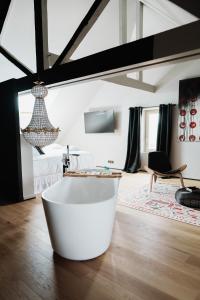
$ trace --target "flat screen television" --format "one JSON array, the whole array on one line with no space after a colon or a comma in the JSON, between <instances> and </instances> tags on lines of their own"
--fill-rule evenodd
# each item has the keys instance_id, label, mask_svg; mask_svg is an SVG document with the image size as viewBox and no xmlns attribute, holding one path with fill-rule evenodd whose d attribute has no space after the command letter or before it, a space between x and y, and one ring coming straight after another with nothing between
<instances>
[{"instance_id":1,"label":"flat screen television","mask_svg":"<svg viewBox=\"0 0 200 300\"><path fill-rule=\"evenodd\" d=\"M85 129L85 133L110 133L114 132L115 129L114 112L113 110L108 110L104 111L98 111L88 112L84 113L84 119Z\"/></svg>"}]
</instances>

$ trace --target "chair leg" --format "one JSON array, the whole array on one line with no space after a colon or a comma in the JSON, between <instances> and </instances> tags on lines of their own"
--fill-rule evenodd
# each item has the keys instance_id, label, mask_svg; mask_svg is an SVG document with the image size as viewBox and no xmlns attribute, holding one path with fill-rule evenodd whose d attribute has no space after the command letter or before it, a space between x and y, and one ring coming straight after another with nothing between
<instances>
[{"instance_id":1,"label":"chair leg","mask_svg":"<svg viewBox=\"0 0 200 300\"><path fill-rule=\"evenodd\" d=\"M182 188L186 188L185 187L183 179L182 173L179 173L180 180Z\"/></svg>"},{"instance_id":2,"label":"chair leg","mask_svg":"<svg viewBox=\"0 0 200 300\"><path fill-rule=\"evenodd\" d=\"M156 184L157 178L157 177L154 173L154 181Z\"/></svg>"},{"instance_id":3,"label":"chair leg","mask_svg":"<svg viewBox=\"0 0 200 300\"><path fill-rule=\"evenodd\" d=\"M150 192L152 192L153 181L154 175L155 174L151 174L150 181Z\"/></svg>"}]
</instances>

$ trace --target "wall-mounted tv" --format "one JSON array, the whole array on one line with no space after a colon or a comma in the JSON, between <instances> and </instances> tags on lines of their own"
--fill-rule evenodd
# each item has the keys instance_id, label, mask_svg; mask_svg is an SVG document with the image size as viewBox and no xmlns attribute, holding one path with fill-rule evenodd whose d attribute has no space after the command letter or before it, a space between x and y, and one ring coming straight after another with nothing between
<instances>
[{"instance_id":1,"label":"wall-mounted tv","mask_svg":"<svg viewBox=\"0 0 200 300\"><path fill-rule=\"evenodd\" d=\"M112 110L107 110L103 111L96 111L88 112L84 113L85 133L110 133L114 132L115 128L114 111Z\"/></svg>"}]
</instances>

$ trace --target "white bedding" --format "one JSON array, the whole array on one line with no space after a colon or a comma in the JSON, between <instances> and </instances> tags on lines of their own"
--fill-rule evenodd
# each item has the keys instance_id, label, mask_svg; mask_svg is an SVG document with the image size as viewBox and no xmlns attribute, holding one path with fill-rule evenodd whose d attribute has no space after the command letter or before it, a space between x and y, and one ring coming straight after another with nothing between
<instances>
[{"instance_id":1,"label":"white bedding","mask_svg":"<svg viewBox=\"0 0 200 300\"><path fill-rule=\"evenodd\" d=\"M62 147L59 149L52 148L47 151L44 151L48 154L41 155L37 155L33 157L33 161L34 183L34 190L35 194L41 193L44 190L62 178L63 174L63 166L62 159L63 153L66 153L66 147ZM70 169L72 170L77 169L94 168L94 161L93 156L89 152L78 150L70 150ZM78 158L71 155L73 154L79 154ZM78 159L78 164L76 163Z\"/></svg>"}]
</instances>

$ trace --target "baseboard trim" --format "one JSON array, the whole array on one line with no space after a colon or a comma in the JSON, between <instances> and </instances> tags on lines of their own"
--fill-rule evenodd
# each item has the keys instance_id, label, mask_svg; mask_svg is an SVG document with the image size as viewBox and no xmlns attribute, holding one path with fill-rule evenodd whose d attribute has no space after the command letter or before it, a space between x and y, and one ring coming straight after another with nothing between
<instances>
[{"instance_id":1,"label":"baseboard trim","mask_svg":"<svg viewBox=\"0 0 200 300\"><path fill-rule=\"evenodd\" d=\"M35 198L37 196L34 194L30 194L32 195L28 195L23 197L25 201L26 200L27 200Z\"/></svg>"}]
</instances>

